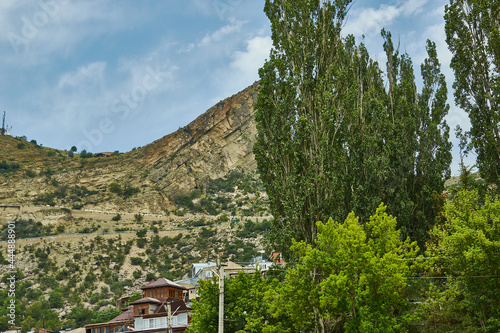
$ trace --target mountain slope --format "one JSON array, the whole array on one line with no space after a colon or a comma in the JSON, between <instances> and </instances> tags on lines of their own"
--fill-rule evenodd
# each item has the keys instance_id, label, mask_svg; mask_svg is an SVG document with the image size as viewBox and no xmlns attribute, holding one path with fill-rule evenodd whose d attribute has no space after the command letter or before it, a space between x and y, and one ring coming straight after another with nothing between
<instances>
[{"instance_id":1,"label":"mountain slope","mask_svg":"<svg viewBox=\"0 0 500 333\"><path fill-rule=\"evenodd\" d=\"M142 213L161 213L174 208L173 199L180 195L187 195L196 189L204 188L209 181L225 176L232 170L255 171L256 165L252 151L253 142L256 132L253 106L257 96L257 82L255 84L215 105L188 125L142 148L118 156L82 158L77 155L69 157L67 152L47 148L15 138L4 136L0 138L0 161L18 166L0 178L0 204L17 203L24 205L31 203L45 206L45 204L108 211L122 211ZM109 186L114 183L115 191Z\"/></svg>"}]
</instances>

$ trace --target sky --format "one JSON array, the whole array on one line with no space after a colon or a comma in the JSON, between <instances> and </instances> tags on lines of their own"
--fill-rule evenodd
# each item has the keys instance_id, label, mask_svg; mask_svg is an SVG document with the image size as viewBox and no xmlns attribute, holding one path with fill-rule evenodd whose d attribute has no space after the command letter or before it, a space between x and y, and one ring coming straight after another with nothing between
<instances>
[{"instance_id":1,"label":"sky","mask_svg":"<svg viewBox=\"0 0 500 333\"><path fill-rule=\"evenodd\" d=\"M258 69L263 65L272 45L269 21L263 11L265 0L0 0L0 111L6 111L6 123L14 136L24 136L46 146L68 151L72 146L92 152L115 151L125 152L152 142L188 124L216 103L244 89L258 79ZM443 20L445 0L354 0L344 30L365 43L372 56L384 65L385 60L380 33L381 28L389 30L402 51L408 53L413 60L416 76L420 77L420 65L426 57L425 42L430 39L436 42L439 58L448 82L450 111L447 120L451 130L453 153L452 175L458 175L459 152L453 130L458 123L467 130L470 126L466 113L454 106L452 87L453 73L449 67L451 55L446 46ZM464 162L472 165L475 161L471 157Z\"/></svg>"}]
</instances>

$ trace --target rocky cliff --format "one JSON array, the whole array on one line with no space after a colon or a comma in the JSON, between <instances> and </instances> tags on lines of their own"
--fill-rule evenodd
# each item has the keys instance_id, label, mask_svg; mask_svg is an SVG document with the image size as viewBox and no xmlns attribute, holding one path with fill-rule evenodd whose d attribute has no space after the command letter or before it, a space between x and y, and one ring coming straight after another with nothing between
<instances>
[{"instance_id":1,"label":"rocky cliff","mask_svg":"<svg viewBox=\"0 0 500 333\"><path fill-rule=\"evenodd\" d=\"M7 194L0 196L0 203L18 203L25 205L37 200L43 204L47 199L44 195L52 196L55 203L68 208L80 204L88 209L145 213L160 213L173 208L172 199L179 195L186 195L195 189L202 188L209 180L222 177L232 170L239 169L252 172L256 170L256 165L252 151L256 130L254 104L257 97L257 82L244 90L220 102L201 115L190 124L142 148L118 156L93 158L67 157L68 153L34 145L14 138L0 137L3 148L0 152L0 160L8 160L21 166L6 177L0 177L0 189ZM131 196L125 196L110 192L109 186L112 182L135 189L137 193Z\"/></svg>"},{"instance_id":2,"label":"rocky cliff","mask_svg":"<svg viewBox=\"0 0 500 333\"><path fill-rule=\"evenodd\" d=\"M237 168L249 171L255 171L256 165L252 149L256 131L253 106L257 96L256 89L258 85L255 84L241 92L217 104L188 125L171 134L164 137L141 149L137 157L145 166L144 170L148 173L148 179L167 195L184 194L194 189L203 186L210 179L218 178Z\"/></svg>"}]
</instances>

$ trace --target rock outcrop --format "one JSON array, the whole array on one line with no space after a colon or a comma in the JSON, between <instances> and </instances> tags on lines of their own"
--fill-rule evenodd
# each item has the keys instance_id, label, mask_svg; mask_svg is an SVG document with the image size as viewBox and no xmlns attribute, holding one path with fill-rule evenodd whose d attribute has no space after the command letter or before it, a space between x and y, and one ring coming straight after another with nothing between
<instances>
[{"instance_id":1,"label":"rock outcrop","mask_svg":"<svg viewBox=\"0 0 500 333\"><path fill-rule=\"evenodd\" d=\"M25 154L18 156L19 162L29 159L14 176L0 179L0 203L14 202L26 205L42 195L64 190L68 195L62 199L56 199L56 204L71 208L75 203L68 199L74 188L84 188L93 194L82 201L85 209L93 209L107 211L122 211L142 213L160 213L173 208L172 199L179 195L186 195L195 189L205 186L209 180L225 176L230 170L241 169L252 172L256 170L256 164L252 150L256 134L255 112L254 107L257 96L258 82L244 90L218 103L188 125L144 147L118 156L84 159L67 157L67 152L53 150L50 154L54 155L51 166L47 160L47 152L39 146L30 147L28 142L24 150L16 149L18 142L12 138L5 140L7 147L0 152L0 159L7 157L12 160L12 152ZM108 186L112 181L122 185L126 184L140 190L137 194L126 198L110 192ZM26 171L33 171L36 176L26 177ZM51 174L46 173L46 169L52 169Z\"/></svg>"},{"instance_id":2,"label":"rock outcrop","mask_svg":"<svg viewBox=\"0 0 500 333\"><path fill-rule=\"evenodd\" d=\"M232 170L239 168L249 171L256 171L256 165L252 149L256 132L256 126L254 118L254 104L257 97L257 84L254 84L241 92L217 104L185 127L141 149L138 159L143 161L148 174L148 178L169 197L176 194L186 194L190 191L204 185L210 179L222 177Z\"/></svg>"}]
</instances>

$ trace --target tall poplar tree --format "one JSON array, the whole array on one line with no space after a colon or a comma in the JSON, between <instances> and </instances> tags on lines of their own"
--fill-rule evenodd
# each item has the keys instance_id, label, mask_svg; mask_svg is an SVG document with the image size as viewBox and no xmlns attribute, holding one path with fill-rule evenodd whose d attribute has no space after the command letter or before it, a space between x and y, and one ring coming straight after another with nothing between
<instances>
[{"instance_id":1,"label":"tall poplar tree","mask_svg":"<svg viewBox=\"0 0 500 333\"><path fill-rule=\"evenodd\" d=\"M342 181L333 175L345 168L341 152L349 126L353 119L359 90L351 78L353 74L348 64L349 55L341 38L340 33L349 1L321 1L317 0L273 1L267 0L264 9L271 22L273 45L269 60L260 71L261 81L261 90L256 104L258 136L254 149L259 171L264 181L275 220L274 231L277 240L295 238L312 242L316 234L316 222L323 219L327 210L332 215L340 208L332 202L342 199Z\"/></svg>"},{"instance_id":2,"label":"tall poplar tree","mask_svg":"<svg viewBox=\"0 0 500 333\"><path fill-rule=\"evenodd\" d=\"M254 150L259 171L266 187L275 221L273 225L272 240L285 253L293 238L311 243L316 235L316 221L332 219L342 221L353 210L364 224L382 201L386 204L389 212L398 218L398 224L403 238L410 237L423 245L435 216L431 202L432 195L443 191L443 178L448 175L451 158L447 126L443 119L448 110L444 78L440 73L434 44L428 43L429 57L423 68L424 76L424 89L421 94L417 93L411 60L407 54L400 55L393 45L389 33L384 32L389 86L386 92L380 67L372 60L363 44L357 45L352 36L342 37L341 31L350 1L298 0L266 0L265 11L271 22L273 45L269 60L260 71L260 91L256 105L257 139Z\"/></svg>"},{"instance_id":3,"label":"tall poplar tree","mask_svg":"<svg viewBox=\"0 0 500 333\"><path fill-rule=\"evenodd\" d=\"M450 64L456 74L454 83L456 104L468 113L472 128L464 134L469 140L466 152L472 150L477 153L477 163L480 174L488 183L493 184L500 188L500 59L500 35L499 31L500 19L500 0L450 0L450 4L445 7L445 18L446 40L453 56Z\"/></svg>"}]
</instances>

